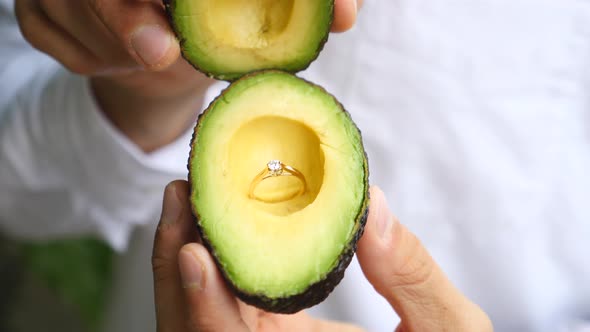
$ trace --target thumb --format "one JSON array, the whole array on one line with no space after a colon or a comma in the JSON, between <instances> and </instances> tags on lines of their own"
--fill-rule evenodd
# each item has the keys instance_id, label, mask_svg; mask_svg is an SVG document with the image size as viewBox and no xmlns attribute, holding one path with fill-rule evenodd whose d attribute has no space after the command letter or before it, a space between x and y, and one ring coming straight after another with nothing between
<instances>
[{"instance_id":1,"label":"thumb","mask_svg":"<svg viewBox=\"0 0 590 332\"><path fill-rule=\"evenodd\" d=\"M332 23L331 32L343 32L348 30L352 28L356 22L357 14L363 4L363 0L336 0L334 6L334 19Z\"/></svg>"},{"instance_id":2,"label":"thumb","mask_svg":"<svg viewBox=\"0 0 590 332\"><path fill-rule=\"evenodd\" d=\"M359 242L357 255L364 274L378 292L386 299L401 318L401 324L397 331L493 331L488 317L478 306L468 300L458 289L454 287L417 238L393 216L388 207L383 193L378 187L371 187L371 201L369 215L364 235Z\"/></svg>"},{"instance_id":3,"label":"thumb","mask_svg":"<svg viewBox=\"0 0 590 332\"><path fill-rule=\"evenodd\" d=\"M180 273L184 289L189 319L192 328L191 331L206 332L222 331L243 332L249 331L241 316L237 301L227 288L221 275L208 252L201 244L192 243L184 246L179 253L179 263Z\"/></svg>"},{"instance_id":4,"label":"thumb","mask_svg":"<svg viewBox=\"0 0 590 332\"><path fill-rule=\"evenodd\" d=\"M164 69L173 64L178 58L180 54L180 47L172 31L165 14L161 3L154 1L123 1L95 0L90 2L91 8L107 29L111 31L113 35L127 51L132 58L149 70L159 70Z\"/></svg>"}]
</instances>

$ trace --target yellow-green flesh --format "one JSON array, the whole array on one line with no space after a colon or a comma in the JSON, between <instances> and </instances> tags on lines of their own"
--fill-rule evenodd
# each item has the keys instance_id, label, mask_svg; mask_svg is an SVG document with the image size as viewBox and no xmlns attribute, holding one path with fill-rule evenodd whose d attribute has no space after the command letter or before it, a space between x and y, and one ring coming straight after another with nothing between
<instances>
[{"instance_id":1,"label":"yellow-green flesh","mask_svg":"<svg viewBox=\"0 0 590 332\"><path fill-rule=\"evenodd\" d=\"M335 99L319 88L288 74L277 72L267 72L236 82L217 99L201 119L197 128L191 159L192 203L199 217L199 222L229 279L243 292L277 298L301 293L310 285L322 279L336 266L340 255L347 247L358 227L357 216L362 208L367 185L365 181L365 158L359 132ZM277 203L268 203L248 197L249 186L258 173L266 167L267 161L278 159L304 173L308 186L307 192L297 198ZM256 190L257 195L264 200L289 196L301 186L294 176L281 176L262 181Z\"/></svg>"},{"instance_id":2,"label":"yellow-green flesh","mask_svg":"<svg viewBox=\"0 0 590 332\"><path fill-rule=\"evenodd\" d=\"M203 70L223 79L235 79L246 73L260 69L279 68L289 71L301 70L316 57L321 43L329 30L333 8L333 0L174 0L172 8L172 16L176 30L183 42L183 53L186 58Z\"/></svg>"}]
</instances>

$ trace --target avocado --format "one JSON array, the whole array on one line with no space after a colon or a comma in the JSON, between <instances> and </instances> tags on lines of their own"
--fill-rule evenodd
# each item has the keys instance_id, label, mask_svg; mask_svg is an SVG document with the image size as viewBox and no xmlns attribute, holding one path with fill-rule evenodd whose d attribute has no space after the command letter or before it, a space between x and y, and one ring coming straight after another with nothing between
<instances>
[{"instance_id":1,"label":"avocado","mask_svg":"<svg viewBox=\"0 0 590 332\"><path fill-rule=\"evenodd\" d=\"M293 313L323 301L340 281L356 249L356 244L363 231L368 211L368 164L360 132L340 103L322 88L286 72L271 70L249 74L234 82L217 97L199 117L193 136L189 164L190 201L202 240L211 253L229 286L242 301L270 312ZM260 180L259 175L269 167L276 166L276 160L302 174L303 181L296 176L275 176ZM252 181L257 194L252 196Z\"/></svg>"},{"instance_id":2,"label":"avocado","mask_svg":"<svg viewBox=\"0 0 590 332\"><path fill-rule=\"evenodd\" d=\"M180 43L183 57L196 68L211 77L223 80L232 81L250 72L265 69L278 69L294 73L304 69L317 57L328 37L333 18L334 0L258 0L254 1L232 0L164 0L169 19Z\"/></svg>"}]
</instances>

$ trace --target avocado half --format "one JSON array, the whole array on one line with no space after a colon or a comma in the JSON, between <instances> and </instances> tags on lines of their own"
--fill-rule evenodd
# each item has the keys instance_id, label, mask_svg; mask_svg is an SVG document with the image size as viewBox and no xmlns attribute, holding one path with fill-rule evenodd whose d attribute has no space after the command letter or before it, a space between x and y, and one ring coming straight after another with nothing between
<instances>
[{"instance_id":1,"label":"avocado half","mask_svg":"<svg viewBox=\"0 0 590 332\"><path fill-rule=\"evenodd\" d=\"M211 77L231 81L251 72L264 69L279 69L293 73L305 69L319 54L328 37L333 18L334 0L171 0L164 0L169 19L181 45L183 57L196 68Z\"/></svg>"},{"instance_id":2,"label":"avocado half","mask_svg":"<svg viewBox=\"0 0 590 332\"><path fill-rule=\"evenodd\" d=\"M212 254L226 281L242 301L270 312L293 313L323 301L340 281L356 249L357 242L363 232L368 210L368 164L360 132L340 103L322 88L288 73L277 71L264 71L245 76L232 84L218 96L200 116L194 132L189 163L190 201L203 242ZM256 195L253 199L250 194L251 183L271 160L278 160L302 173L307 185L305 192L292 198L303 185L296 176L276 176L261 181L255 186Z\"/></svg>"}]
</instances>

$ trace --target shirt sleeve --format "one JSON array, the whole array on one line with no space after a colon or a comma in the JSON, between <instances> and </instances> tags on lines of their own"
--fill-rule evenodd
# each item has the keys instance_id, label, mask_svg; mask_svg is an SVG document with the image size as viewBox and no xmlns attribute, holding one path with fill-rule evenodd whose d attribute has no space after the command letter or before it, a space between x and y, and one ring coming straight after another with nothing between
<instances>
[{"instance_id":1,"label":"shirt sleeve","mask_svg":"<svg viewBox=\"0 0 590 332\"><path fill-rule=\"evenodd\" d=\"M173 179L186 178L186 165L189 152L190 130L173 143L147 155L113 127L96 105L87 79L68 72L48 57L33 49L22 39L12 13L11 3L0 0L0 123L0 232L28 239L48 239L67 236L94 235L104 239L115 249L124 250L134 226L157 222L164 185Z\"/></svg>"}]
</instances>

